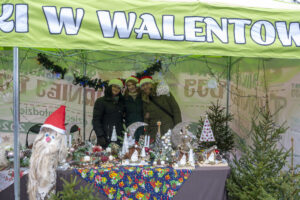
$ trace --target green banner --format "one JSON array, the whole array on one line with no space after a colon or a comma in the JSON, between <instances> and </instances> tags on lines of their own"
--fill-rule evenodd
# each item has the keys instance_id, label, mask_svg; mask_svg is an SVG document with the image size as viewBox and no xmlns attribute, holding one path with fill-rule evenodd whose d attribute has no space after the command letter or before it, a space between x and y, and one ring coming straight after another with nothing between
<instances>
[{"instance_id":1,"label":"green banner","mask_svg":"<svg viewBox=\"0 0 300 200\"><path fill-rule=\"evenodd\" d=\"M0 46L7 46L76 49L92 49L114 51L122 51L156 53L206 55L249 57L300 58L300 16L298 10L255 9L220 5L210 5L199 2L181 2L138 0L104 0L100 1L96 0L83 1L79 0L66 1L54 0L40 1L18 0L2 1L0 21Z\"/></svg>"}]
</instances>

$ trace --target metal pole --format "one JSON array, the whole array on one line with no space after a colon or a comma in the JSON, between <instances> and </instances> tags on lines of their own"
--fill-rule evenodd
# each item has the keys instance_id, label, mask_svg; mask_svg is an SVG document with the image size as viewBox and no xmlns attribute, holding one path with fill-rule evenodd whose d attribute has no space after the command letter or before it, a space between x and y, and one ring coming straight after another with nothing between
<instances>
[{"instance_id":1,"label":"metal pole","mask_svg":"<svg viewBox=\"0 0 300 200\"><path fill-rule=\"evenodd\" d=\"M86 139L86 89L87 88L83 87L83 136L85 142ZM86 75L86 56L87 55L83 54L83 71L85 77Z\"/></svg>"},{"instance_id":2,"label":"metal pole","mask_svg":"<svg viewBox=\"0 0 300 200\"><path fill-rule=\"evenodd\" d=\"M230 89L231 73L231 57L228 57L227 66L227 94L226 109L226 116L229 116L229 112L230 96ZM226 126L228 126L228 122L226 122Z\"/></svg>"},{"instance_id":3,"label":"metal pole","mask_svg":"<svg viewBox=\"0 0 300 200\"><path fill-rule=\"evenodd\" d=\"M19 144L19 122L20 118L19 111L19 66L18 58L19 60L19 54L18 47L14 47L13 50L13 101L13 119L14 127L13 125L14 131L14 192L15 200L19 200L20 198L20 166L19 153L20 149Z\"/></svg>"}]
</instances>

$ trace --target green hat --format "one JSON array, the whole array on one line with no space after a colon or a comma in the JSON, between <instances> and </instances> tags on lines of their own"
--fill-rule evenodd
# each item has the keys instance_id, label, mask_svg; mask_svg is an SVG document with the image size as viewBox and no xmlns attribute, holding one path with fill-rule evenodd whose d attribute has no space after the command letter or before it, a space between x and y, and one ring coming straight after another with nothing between
<instances>
[{"instance_id":1,"label":"green hat","mask_svg":"<svg viewBox=\"0 0 300 200\"><path fill-rule=\"evenodd\" d=\"M151 76L145 76L141 78L139 82L140 87L141 86L145 83L153 83L153 80Z\"/></svg>"},{"instance_id":2,"label":"green hat","mask_svg":"<svg viewBox=\"0 0 300 200\"><path fill-rule=\"evenodd\" d=\"M120 79L111 79L109 82L108 86L115 85L122 89L124 86L124 84L122 80Z\"/></svg>"},{"instance_id":3,"label":"green hat","mask_svg":"<svg viewBox=\"0 0 300 200\"><path fill-rule=\"evenodd\" d=\"M128 77L125 82L126 83L130 80L132 80L136 82L137 84L139 81L140 80L136 77L132 75L133 76Z\"/></svg>"},{"instance_id":4,"label":"green hat","mask_svg":"<svg viewBox=\"0 0 300 200\"><path fill-rule=\"evenodd\" d=\"M126 83L131 80L135 82L136 82L136 86L139 87L139 79L135 76L131 75L133 76L130 76L130 77L126 79L125 83Z\"/></svg>"}]
</instances>

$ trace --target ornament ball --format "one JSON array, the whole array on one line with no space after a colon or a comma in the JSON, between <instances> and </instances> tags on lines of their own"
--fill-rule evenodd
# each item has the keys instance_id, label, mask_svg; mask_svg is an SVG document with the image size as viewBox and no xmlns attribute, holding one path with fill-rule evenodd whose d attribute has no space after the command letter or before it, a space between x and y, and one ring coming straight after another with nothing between
<instances>
[{"instance_id":1,"label":"ornament ball","mask_svg":"<svg viewBox=\"0 0 300 200\"><path fill-rule=\"evenodd\" d=\"M13 158L14 156L14 152L10 151L9 153L8 151L8 156L9 158Z\"/></svg>"}]
</instances>

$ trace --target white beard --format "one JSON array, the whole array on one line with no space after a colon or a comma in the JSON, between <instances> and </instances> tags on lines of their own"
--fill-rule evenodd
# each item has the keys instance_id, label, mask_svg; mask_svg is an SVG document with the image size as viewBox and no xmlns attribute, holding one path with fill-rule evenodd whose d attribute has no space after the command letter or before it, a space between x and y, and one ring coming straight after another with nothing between
<instances>
[{"instance_id":1,"label":"white beard","mask_svg":"<svg viewBox=\"0 0 300 200\"><path fill-rule=\"evenodd\" d=\"M7 158L6 157L6 152L5 147L7 146L11 146L11 143L9 142L5 142L0 143L0 167L7 167L9 166L9 162Z\"/></svg>"},{"instance_id":2,"label":"white beard","mask_svg":"<svg viewBox=\"0 0 300 200\"><path fill-rule=\"evenodd\" d=\"M47 128L43 128L38 135L35 140L33 145L32 154L30 161L29 174L29 179L27 191L29 195L29 200L41 200L48 199L52 193L55 193L56 179L56 170L58 163L62 161L66 158L67 152L66 139L65 135L60 134L51 129ZM46 131L49 135L49 137L55 137L50 142L46 142L46 136L45 138Z\"/></svg>"}]
</instances>

